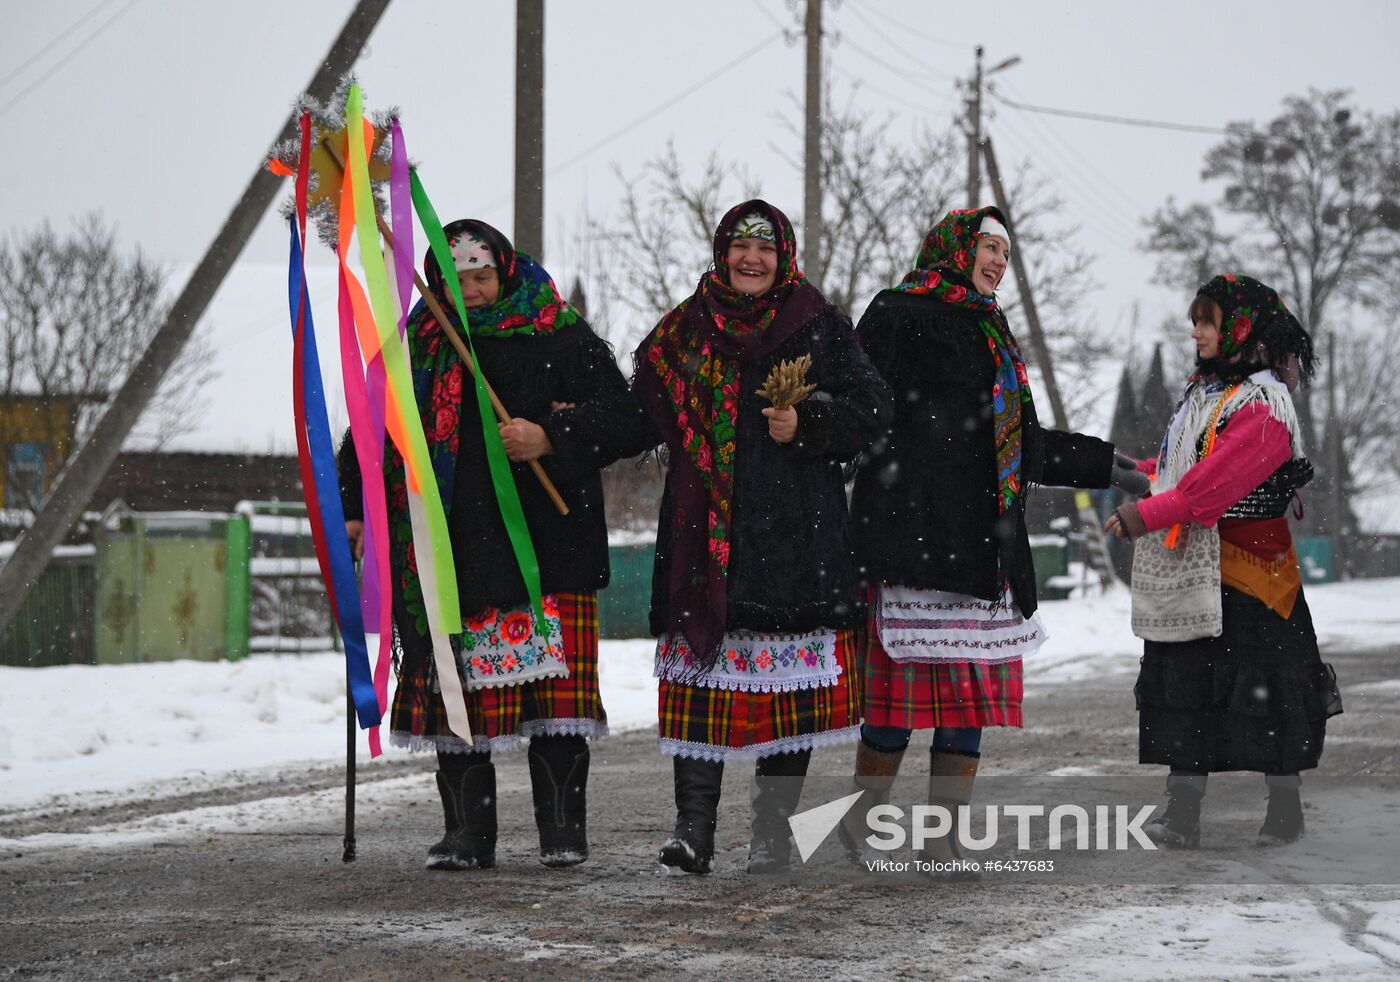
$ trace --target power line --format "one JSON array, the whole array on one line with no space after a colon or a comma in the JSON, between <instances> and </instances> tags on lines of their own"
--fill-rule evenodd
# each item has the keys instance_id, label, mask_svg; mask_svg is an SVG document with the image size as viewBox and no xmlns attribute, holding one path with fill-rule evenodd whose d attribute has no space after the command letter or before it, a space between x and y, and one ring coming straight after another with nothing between
<instances>
[{"instance_id":1,"label":"power line","mask_svg":"<svg viewBox=\"0 0 1400 982\"><path fill-rule=\"evenodd\" d=\"M783 32L779 31L770 35L735 58L685 89L632 120L625 125L546 171L549 176L554 176L622 137L740 65L781 37ZM479 211L488 211L507 200L511 195L504 194L480 207Z\"/></svg>"},{"instance_id":2,"label":"power line","mask_svg":"<svg viewBox=\"0 0 1400 982\"><path fill-rule=\"evenodd\" d=\"M4 86L60 43L66 39L79 27L93 18L102 8L110 5L115 0L102 0L95 7L72 23L27 59L0 79L0 87Z\"/></svg>"},{"instance_id":3,"label":"power line","mask_svg":"<svg viewBox=\"0 0 1400 982\"><path fill-rule=\"evenodd\" d=\"M920 70L916 69L911 72L901 72L890 64L889 58L884 58L861 45L847 36L842 36L840 47L849 47L869 61L898 77L903 81L908 81L909 74L926 74ZM930 74L925 77L932 78L938 77ZM946 76L947 79L953 76Z\"/></svg>"},{"instance_id":4,"label":"power line","mask_svg":"<svg viewBox=\"0 0 1400 982\"><path fill-rule=\"evenodd\" d=\"M1023 111L1123 125L1220 135L1227 135L1229 131L1220 127L1213 127L1121 116L1033 105L1012 100L1002 96L996 96L1000 101L1011 108Z\"/></svg>"},{"instance_id":5,"label":"power line","mask_svg":"<svg viewBox=\"0 0 1400 982\"><path fill-rule=\"evenodd\" d=\"M21 102L25 96L39 87L61 69L72 64L76 56L141 0L128 0L128 2L105 21L92 33L36 80L18 93L0 111L0 117L4 116Z\"/></svg>"},{"instance_id":6,"label":"power line","mask_svg":"<svg viewBox=\"0 0 1400 982\"><path fill-rule=\"evenodd\" d=\"M880 87L838 66L833 65L833 70L848 80L857 88L864 87L885 98L901 104L910 109L925 115L932 115L937 111L946 109L948 105L946 101L941 103L933 104L920 104L910 98L908 93L902 95Z\"/></svg>"},{"instance_id":7,"label":"power line","mask_svg":"<svg viewBox=\"0 0 1400 982\"><path fill-rule=\"evenodd\" d=\"M904 21L900 21L898 27L901 32L909 34L928 42L960 50L965 52L969 46L966 42L934 36L914 28Z\"/></svg>"},{"instance_id":8,"label":"power line","mask_svg":"<svg viewBox=\"0 0 1400 982\"><path fill-rule=\"evenodd\" d=\"M850 9L853 14L875 33L877 37L892 49L906 58L914 65L920 66L918 70L940 77L946 80L956 80L956 76L948 72L926 65L922 57L908 50L889 37L880 26L863 15L857 6L852 5ZM878 61L888 66L888 59L882 59L878 56L872 56Z\"/></svg>"},{"instance_id":9,"label":"power line","mask_svg":"<svg viewBox=\"0 0 1400 982\"><path fill-rule=\"evenodd\" d=\"M1147 210L1134 196L1115 182L1052 125L1033 115L1026 118L1038 132L1049 137L1051 141L1057 143L1110 190L1116 193L1121 201L1133 210L1145 215ZM1002 82L1003 86L1015 92L1015 87ZM1000 99L1000 94L993 88L992 95Z\"/></svg>"}]
</instances>

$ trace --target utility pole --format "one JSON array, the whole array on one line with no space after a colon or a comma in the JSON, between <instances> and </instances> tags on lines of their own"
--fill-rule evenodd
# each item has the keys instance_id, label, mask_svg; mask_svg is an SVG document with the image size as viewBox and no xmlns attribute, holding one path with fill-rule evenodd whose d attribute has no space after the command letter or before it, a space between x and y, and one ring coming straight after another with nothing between
<instances>
[{"instance_id":1,"label":"utility pole","mask_svg":"<svg viewBox=\"0 0 1400 982\"><path fill-rule=\"evenodd\" d=\"M1341 429L1338 423L1336 393L1336 360L1337 330L1328 331L1327 362L1327 421L1324 431L1326 468L1330 472L1329 535L1331 546L1333 579L1339 581L1344 564L1343 548L1344 500L1346 475L1342 463Z\"/></svg>"},{"instance_id":2,"label":"utility pole","mask_svg":"<svg viewBox=\"0 0 1400 982\"><path fill-rule=\"evenodd\" d=\"M255 174L168 313L165 320L91 434L67 464L28 531L21 537L11 558L0 569L0 631L7 626L49 562L51 554L81 514L110 467L145 406L180 353L208 305L284 182L265 168L260 155ZM390 0L359 0L307 88L306 94L324 104L344 75L351 70ZM291 113L273 144L288 140L296 133L296 112Z\"/></svg>"},{"instance_id":3,"label":"utility pole","mask_svg":"<svg viewBox=\"0 0 1400 982\"><path fill-rule=\"evenodd\" d=\"M804 243L802 264L804 272L817 286L823 234L821 210L822 203L821 167L821 111L822 91L821 70L822 48L822 0L807 0L805 25L806 57L804 186Z\"/></svg>"},{"instance_id":4,"label":"utility pole","mask_svg":"<svg viewBox=\"0 0 1400 982\"><path fill-rule=\"evenodd\" d=\"M983 46L979 45L975 49L975 70L972 78L967 102L968 116L968 154L967 209L976 209L980 204L980 158L983 72L982 68Z\"/></svg>"},{"instance_id":5,"label":"utility pole","mask_svg":"<svg viewBox=\"0 0 1400 982\"><path fill-rule=\"evenodd\" d=\"M986 77L1018 64L1021 60L1020 55L1010 56L984 72L982 65L984 50L979 44L975 49L975 67L973 76L967 84L969 91L967 101L968 172L967 183L967 208L976 210L981 204L981 182L982 102L983 84Z\"/></svg>"},{"instance_id":6,"label":"utility pole","mask_svg":"<svg viewBox=\"0 0 1400 982\"><path fill-rule=\"evenodd\" d=\"M538 259L543 259L544 233L543 222L544 172L544 0L516 0L515 166L514 185L514 244L518 250Z\"/></svg>"},{"instance_id":7,"label":"utility pole","mask_svg":"<svg viewBox=\"0 0 1400 982\"><path fill-rule=\"evenodd\" d=\"M1020 250L1014 243L1009 255L1026 315L1031 343L1037 366L1040 370L1043 384L1049 398L1055 429L1068 430L1068 422L1049 351L1035 305L1032 287ZM981 147L986 163L995 201L1014 235L1015 224L1005 192L990 139L985 139Z\"/></svg>"}]
</instances>

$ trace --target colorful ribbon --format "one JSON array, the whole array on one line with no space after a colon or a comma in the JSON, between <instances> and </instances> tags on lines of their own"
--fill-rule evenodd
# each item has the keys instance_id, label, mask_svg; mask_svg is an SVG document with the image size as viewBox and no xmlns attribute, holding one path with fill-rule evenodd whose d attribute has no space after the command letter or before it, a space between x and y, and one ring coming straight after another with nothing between
<instances>
[{"instance_id":1,"label":"colorful ribbon","mask_svg":"<svg viewBox=\"0 0 1400 982\"><path fill-rule=\"evenodd\" d=\"M293 365L294 420L298 447L298 460L317 559L345 647L348 686L361 728L377 727L382 718L380 702L374 689L358 599L353 562L344 529L345 521L340 501L335 461L306 282L303 244L306 220L306 195L311 131L309 114L302 114L302 162L297 177L297 213L289 219L290 240L288 298L294 344Z\"/></svg>"},{"instance_id":2,"label":"colorful ribbon","mask_svg":"<svg viewBox=\"0 0 1400 982\"><path fill-rule=\"evenodd\" d=\"M545 624L539 566L511 469L496 422L495 413L480 370L472 373L488 463L499 508L538 624ZM441 270L455 270L455 264L440 221L414 169L410 169L409 178L414 207ZM468 320L460 285L456 275L445 275L443 279L452 297L466 343L475 364L479 366L469 330L465 330ZM444 330L451 330L450 325L443 325Z\"/></svg>"}]
</instances>

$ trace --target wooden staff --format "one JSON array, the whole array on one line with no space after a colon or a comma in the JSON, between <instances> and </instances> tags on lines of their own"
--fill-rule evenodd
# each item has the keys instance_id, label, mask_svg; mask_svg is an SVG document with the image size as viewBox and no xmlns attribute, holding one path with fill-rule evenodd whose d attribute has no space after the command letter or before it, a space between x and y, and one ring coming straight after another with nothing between
<instances>
[{"instance_id":1,"label":"wooden staff","mask_svg":"<svg viewBox=\"0 0 1400 982\"><path fill-rule=\"evenodd\" d=\"M498 419L503 423L510 423L513 418L506 409L487 380L479 374L476 364L464 342L450 327L451 322L415 268L414 273L414 283L429 309L442 327L444 334L454 347L472 376L481 378ZM536 458L527 463L561 515L569 515L569 508ZM381 234L391 250L396 250L393 235L376 206L375 217ZM322 142L330 155L344 174L344 162L338 150L329 139L323 137Z\"/></svg>"}]
</instances>

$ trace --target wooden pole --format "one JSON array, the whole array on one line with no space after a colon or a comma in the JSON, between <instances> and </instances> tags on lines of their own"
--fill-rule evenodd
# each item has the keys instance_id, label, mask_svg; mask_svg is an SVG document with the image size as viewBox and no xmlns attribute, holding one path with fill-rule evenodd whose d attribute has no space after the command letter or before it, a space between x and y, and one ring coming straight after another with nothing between
<instances>
[{"instance_id":1,"label":"wooden pole","mask_svg":"<svg viewBox=\"0 0 1400 982\"><path fill-rule=\"evenodd\" d=\"M544 0L516 0L515 166L514 175L514 241L517 249L538 260L543 260L544 134L544 37L545 19Z\"/></svg>"},{"instance_id":2,"label":"wooden pole","mask_svg":"<svg viewBox=\"0 0 1400 982\"><path fill-rule=\"evenodd\" d=\"M51 555L86 507L153 394L180 353L208 305L281 186L281 179L267 170L261 153L254 175L152 339L91 434L66 465L30 529L20 539L13 555L0 569L0 631L7 626L50 561ZM351 69L390 0L359 0L305 91L320 102L329 99L341 78ZM290 114L273 144L289 139L296 131L296 116Z\"/></svg>"},{"instance_id":3,"label":"wooden pole","mask_svg":"<svg viewBox=\"0 0 1400 982\"><path fill-rule=\"evenodd\" d=\"M821 112L822 88L821 75L822 43L822 0L807 0L805 24L806 59L805 99L804 164L803 270L812 281L820 286L821 263L823 236L822 220L821 151Z\"/></svg>"},{"instance_id":4,"label":"wooden pole","mask_svg":"<svg viewBox=\"0 0 1400 982\"><path fill-rule=\"evenodd\" d=\"M1032 286L1021 256L1021 250L1013 247L1011 251L1011 261L1026 314L1032 347L1050 402L1054 424L1057 429L1068 430L1068 421L1034 300ZM1014 218L1009 207L990 139L982 140L982 149L996 203L1012 229L1015 228Z\"/></svg>"}]
</instances>

